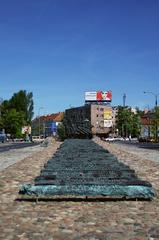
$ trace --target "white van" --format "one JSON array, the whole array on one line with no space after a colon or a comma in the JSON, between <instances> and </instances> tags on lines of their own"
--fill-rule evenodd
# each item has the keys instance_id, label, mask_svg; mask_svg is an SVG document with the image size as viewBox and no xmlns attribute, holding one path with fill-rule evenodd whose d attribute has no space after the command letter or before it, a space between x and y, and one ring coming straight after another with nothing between
<instances>
[{"instance_id":1,"label":"white van","mask_svg":"<svg viewBox=\"0 0 159 240\"><path fill-rule=\"evenodd\" d=\"M43 142L44 140L45 139L38 136L32 136L32 141L35 142Z\"/></svg>"}]
</instances>

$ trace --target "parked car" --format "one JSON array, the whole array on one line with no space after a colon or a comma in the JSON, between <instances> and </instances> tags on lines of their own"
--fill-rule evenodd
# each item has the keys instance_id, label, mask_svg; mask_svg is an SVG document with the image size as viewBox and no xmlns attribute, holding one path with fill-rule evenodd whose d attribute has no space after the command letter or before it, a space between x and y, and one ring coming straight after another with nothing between
<instances>
[{"instance_id":1,"label":"parked car","mask_svg":"<svg viewBox=\"0 0 159 240\"><path fill-rule=\"evenodd\" d=\"M105 141L111 142L109 141L114 141L115 138L113 137L107 137L109 138L105 138Z\"/></svg>"},{"instance_id":2,"label":"parked car","mask_svg":"<svg viewBox=\"0 0 159 240\"><path fill-rule=\"evenodd\" d=\"M4 143L5 142L7 141L7 137L5 133L0 133L0 142Z\"/></svg>"},{"instance_id":3,"label":"parked car","mask_svg":"<svg viewBox=\"0 0 159 240\"><path fill-rule=\"evenodd\" d=\"M104 141L109 141L107 142L112 141L124 141L125 139L121 137L109 137L104 139L106 140Z\"/></svg>"}]
</instances>

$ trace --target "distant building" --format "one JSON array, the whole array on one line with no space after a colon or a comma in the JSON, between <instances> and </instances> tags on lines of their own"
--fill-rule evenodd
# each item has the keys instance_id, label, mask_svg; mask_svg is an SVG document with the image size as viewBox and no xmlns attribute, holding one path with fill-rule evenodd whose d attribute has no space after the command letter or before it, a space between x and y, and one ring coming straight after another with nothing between
<instances>
[{"instance_id":1,"label":"distant building","mask_svg":"<svg viewBox=\"0 0 159 240\"><path fill-rule=\"evenodd\" d=\"M131 108L131 112L135 114L136 116L137 112L137 109L135 108Z\"/></svg>"},{"instance_id":2,"label":"distant building","mask_svg":"<svg viewBox=\"0 0 159 240\"><path fill-rule=\"evenodd\" d=\"M62 112L57 113L38 117L37 117L34 119L33 120L31 126L32 124L32 135L36 136L40 136L39 135L44 137L56 135L57 134L57 130L58 124L62 121L64 117L64 113Z\"/></svg>"},{"instance_id":3,"label":"distant building","mask_svg":"<svg viewBox=\"0 0 159 240\"><path fill-rule=\"evenodd\" d=\"M113 127L112 114L112 107L108 105L102 104L86 104L86 105L79 107L68 109L65 112L64 124L65 124L67 132L70 137L90 137L93 135L97 135L103 137L104 137L108 136Z\"/></svg>"},{"instance_id":4,"label":"distant building","mask_svg":"<svg viewBox=\"0 0 159 240\"><path fill-rule=\"evenodd\" d=\"M141 118L141 134L140 134L142 138L152 138L154 134L153 135L153 130L154 122L153 124L154 118L154 113L149 111L145 111L145 113Z\"/></svg>"}]
</instances>

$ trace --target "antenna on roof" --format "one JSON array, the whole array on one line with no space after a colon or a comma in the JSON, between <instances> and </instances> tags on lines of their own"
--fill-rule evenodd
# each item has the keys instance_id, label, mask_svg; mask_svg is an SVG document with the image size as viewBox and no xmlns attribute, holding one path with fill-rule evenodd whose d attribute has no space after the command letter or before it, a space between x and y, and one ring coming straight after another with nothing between
<instances>
[{"instance_id":1,"label":"antenna on roof","mask_svg":"<svg viewBox=\"0 0 159 240\"><path fill-rule=\"evenodd\" d=\"M123 107L125 107L126 99L126 94L124 92L123 97Z\"/></svg>"}]
</instances>

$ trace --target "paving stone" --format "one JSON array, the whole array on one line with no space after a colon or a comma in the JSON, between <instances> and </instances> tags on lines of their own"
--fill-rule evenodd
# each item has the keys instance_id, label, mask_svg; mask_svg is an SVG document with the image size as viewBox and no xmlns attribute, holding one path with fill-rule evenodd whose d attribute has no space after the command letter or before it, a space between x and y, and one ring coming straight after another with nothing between
<instances>
[{"instance_id":1,"label":"paving stone","mask_svg":"<svg viewBox=\"0 0 159 240\"><path fill-rule=\"evenodd\" d=\"M96 142L117 156L120 161L129 166L137 172L138 176L144 180L148 181L154 186L157 191L157 195L155 199L149 202L130 201L118 202L114 201L110 202L106 201L67 201L37 202L19 202L14 200L17 198L20 184L32 181L40 172L45 163L52 157L56 150L61 144L56 142L33 155L22 160L4 170L0 174L0 201L0 217L1 221L0 228L0 239L5 240L9 239L14 240L34 239L41 240L45 239L48 240L80 240L84 239L87 240L93 238L101 240L142 240L159 239L159 180L159 164L143 157L140 153L129 153L124 147L119 150L115 145L106 143L96 138ZM68 229L70 233L61 232ZM126 218L128 224L124 223ZM94 223L89 225L86 223Z\"/></svg>"}]
</instances>

